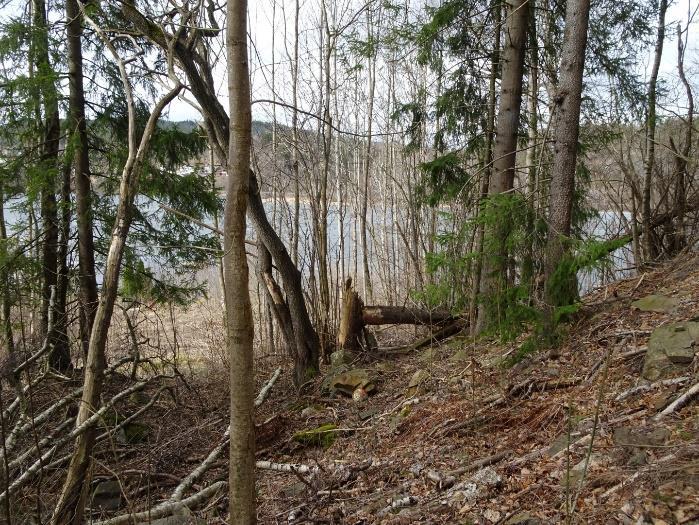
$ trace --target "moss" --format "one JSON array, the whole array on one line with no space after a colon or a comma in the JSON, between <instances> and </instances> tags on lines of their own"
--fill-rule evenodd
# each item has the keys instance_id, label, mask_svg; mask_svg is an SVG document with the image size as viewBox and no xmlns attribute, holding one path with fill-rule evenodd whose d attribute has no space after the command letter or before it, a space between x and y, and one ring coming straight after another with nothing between
<instances>
[{"instance_id":1,"label":"moss","mask_svg":"<svg viewBox=\"0 0 699 525\"><path fill-rule=\"evenodd\" d=\"M328 423L316 428L303 430L298 432L293 435L293 440L307 446L320 446L324 448L329 448L334 442L337 436L336 430L337 426L332 423Z\"/></svg>"}]
</instances>

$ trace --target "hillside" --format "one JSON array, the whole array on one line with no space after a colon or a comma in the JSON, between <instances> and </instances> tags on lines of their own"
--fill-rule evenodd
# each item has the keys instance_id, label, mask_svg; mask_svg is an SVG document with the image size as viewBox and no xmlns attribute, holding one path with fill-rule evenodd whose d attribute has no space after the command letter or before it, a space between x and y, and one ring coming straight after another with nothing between
<instances>
[{"instance_id":1,"label":"hillside","mask_svg":"<svg viewBox=\"0 0 699 525\"><path fill-rule=\"evenodd\" d=\"M556 360L545 353L531 355L509 369L501 363L518 348L457 338L419 352L361 356L327 370L298 396L286 369L277 379L269 362L279 360L279 355L258 356L256 384L262 389L257 417L258 498L260 523L443 523L524 524L564 522L573 513L577 523L695 523L699 516L699 406L689 396L685 407L676 402L685 392L697 392L696 325L689 321L699 316L699 256L684 256L654 271L616 283L585 297L583 314L572 325ZM175 363L175 376L141 384L118 372L110 373L105 400L129 387L132 394L102 416L103 426L122 429L98 443L93 481L92 516L94 523L129 523L128 512L136 513L137 523L149 523L147 509L173 509L158 502L178 496L193 512L160 522L163 513L150 516L152 523L225 523L226 517L227 440L223 439L227 420L226 374L217 351L222 335L211 323L216 311L202 305L179 326L178 348L191 359ZM329 379L341 371L354 373L372 395L358 400L325 390ZM45 476L25 489L50 494L59 488L61 459L48 455ZM37 393L33 401L41 410L57 399L70 399L66 384L57 379ZM656 361L644 365L659 347L677 363L666 369ZM153 371L162 370L155 355L146 360ZM43 436L59 435L61 418ZM16 510L31 500L18 497ZM98 521L116 515L115 521ZM190 358L199 351L201 360Z\"/></svg>"}]
</instances>

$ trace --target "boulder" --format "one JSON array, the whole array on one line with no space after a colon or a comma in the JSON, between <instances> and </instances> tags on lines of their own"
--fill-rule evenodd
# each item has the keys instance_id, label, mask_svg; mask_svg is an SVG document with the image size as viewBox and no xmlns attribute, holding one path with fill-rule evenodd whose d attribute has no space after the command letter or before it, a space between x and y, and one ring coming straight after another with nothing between
<instances>
[{"instance_id":1,"label":"boulder","mask_svg":"<svg viewBox=\"0 0 699 525\"><path fill-rule=\"evenodd\" d=\"M355 357L352 353L344 349L340 349L335 351L330 354L330 364L331 368L335 369L340 367L343 365L350 365L354 361Z\"/></svg>"},{"instance_id":2,"label":"boulder","mask_svg":"<svg viewBox=\"0 0 699 525\"><path fill-rule=\"evenodd\" d=\"M466 481L457 484L452 487L449 492L450 493L449 500L451 504L467 503L471 503L489 496L493 491L501 486L502 482L502 478L495 470L490 467L485 467L477 472Z\"/></svg>"},{"instance_id":3,"label":"boulder","mask_svg":"<svg viewBox=\"0 0 699 525\"><path fill-rule=\"evenodd\" d=\"M102 481L97 484L93 492L92 499L92 508L105 511L111 511L118 510L122 505L122 494L120 482L113 480L115 481Z\"/></svg>"},{"instance_id":4,"label":"boulder","mask_svg":"<svg viewBox=\"0 0 699 525\"><path fill-rule=\"evenodd\" d=\"M650 447L658 447L663 445L670 436L670 432L667 428L661 427L641 427L637 428L629 427L617 427L613 433L613 441L615 445L625 447L633 447L637 448Z\"/></svg>"},{"instance_id":5,"label":"boulder","mask_svg":"<svg viewBox=\"0 0 699 525\"><path fill-rule=\"evenodd\" d=\"M351 397L357 388L363 388L369 394L373 393L376 387L374 382L369 376L367 369L352 369L332 376L328 382L328 386L331 391L341 393Z\"/></svg>"},{"instance_id":6,"label":"boulder","mask_svg":"<svg viewBox=\"0 0 699 525\"><path fill-rule=\"evenodd\" d=\"M679 301L675 298L659 295L652 294L652 295L647 296L633 302L631 306L641 311L663 313L670 313L675 311L679 305Z\"/></svg>"},{"instance_id":7,"label":"boulder","mask_svg":"<svg viewBox=\"0 0 699 525\"><path fill-rule=\"evenodd\" d=\"M413 375L408 385L408 391L407 389L408 396L412 397L418 394L423 388L425 381L429 379L430 375L428 371L424 369L418 369Z\"/></svg>"},{"instance_id":8,"label":"boulder","mask_svg":"<svg viewBox=\"0 0 699 525\"><path fill-rule=\"evenodd\" d=\"M333 444L337 435L336 431L337 427L334 423L329 423L318 427L300 431L295 433L292 438L295 442L308 446L320 446L324 448L327 448Z\"/></svg>"},{"instance_id":9,"label":"boulder","mask_svg":"<svg viewBox=\"0 0 699 525\"><path fill-rule=\"evenodd\" d=\"M673 323L656 328L651 335L644 361L642 376L651 382L679 371L693 361L695 352L695 345L699 338L699 322L688 321L690 322Z\"/></svg>"}]
</instances>

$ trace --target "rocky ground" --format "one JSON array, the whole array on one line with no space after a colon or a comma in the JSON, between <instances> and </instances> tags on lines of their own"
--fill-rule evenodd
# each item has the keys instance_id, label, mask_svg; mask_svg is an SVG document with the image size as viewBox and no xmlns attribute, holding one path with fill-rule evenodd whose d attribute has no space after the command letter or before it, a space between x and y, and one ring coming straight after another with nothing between
<instances>
[{"instance_id":1,"label":"rocky ground","mask_svg":"<svg viewBox=\"0 0 699 525\"><path fill-rule=\"evenodd\" d=\"M699 369L695 343L699 338L699 257L683 257L654 271L609 286L585 297L583 311L571 326L557 358L543 352L527 356L511 368L502 364L520 348L516 342L506 346L458 337L416 352L348 356L336 355L334 366L297 396L286 370L257 411L259 480L259 523L409 524L422 523L544 524L558 522L652 524L699 522L699 406L696 398ZM93 519L98 520L159 505L194 470L209 458L210 468L189 487L184 498L226 478L226 446L219 447L226 427L225 371L212 369L188 381L174 380L140 421L148 431L133 437L122 435L101 444L95 467L96 488L106 492L93 500ZM223 523L227 520L224 488L190 504L193 512L166 523ZM133 396L118 410L130 414L162 388L162 383L147 386L143 400ZM257 380L261 389L276 369L276 359L259 359ZM43 477L42 489L51 494L59 482L58 470ZM24 494L26 504L36 501L34 489ZM114 393L124 386L113 382Z\"/></svg>"}]
</instances>

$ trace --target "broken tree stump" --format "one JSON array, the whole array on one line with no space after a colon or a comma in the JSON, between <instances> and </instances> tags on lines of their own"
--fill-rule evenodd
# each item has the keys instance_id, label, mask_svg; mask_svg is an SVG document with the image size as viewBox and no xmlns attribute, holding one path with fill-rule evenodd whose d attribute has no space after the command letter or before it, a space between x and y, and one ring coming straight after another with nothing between
<instances>
[{"instance_id":1,"label":"broken tree stump","mask_svg":"<svg viewBox=\"0 0 699 525\"><path fill-rule=\"evenodd\" d=\"M338 334L338 347L343 350L354 351L361 350L361 345L360 340L364 327L362 312L363 308L363 303L357 292L352 287L352 281L351 278L346 281L345 290Z\"/></svg>"}]
</instances>

